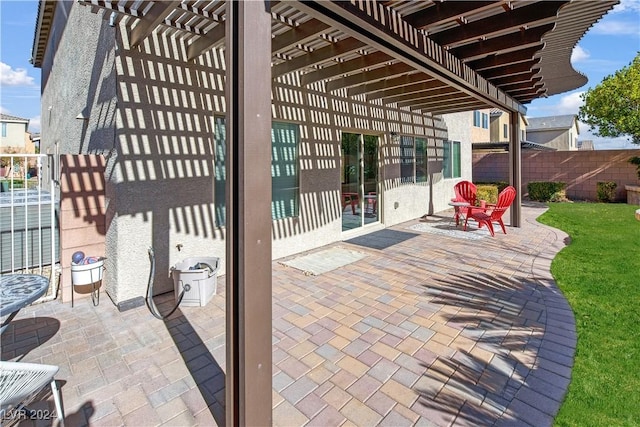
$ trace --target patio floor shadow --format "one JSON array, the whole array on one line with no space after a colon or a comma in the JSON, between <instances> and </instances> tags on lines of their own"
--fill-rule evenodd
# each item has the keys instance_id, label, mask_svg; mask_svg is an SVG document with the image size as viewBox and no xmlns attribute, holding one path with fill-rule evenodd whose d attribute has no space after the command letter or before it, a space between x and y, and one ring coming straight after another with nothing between
<instances>
[{"instance_id":1,"label":"patio floor shadow","mask_svg":"<svg viewBox=\"0 0 640 427\"><path fill-rule=\"evenodd\" d=\"M525 206L523 226L476 241L444 235L408 231L419 219L320 249L345 248L367 255L346 265L312 276L275 260L272 265L273 291L273 426L408 425L551 425L569 384L576 339L573 314L549 274L550 261L563 246L566 235L534 221L545 209L538 206ZM54 301L25 308L2 336L2 358L59 365L65 407L72 425L185 425L224 425L225 332L225 289L218 285L218 292L205 307L182 307L165 322L155 319L144 306L121 312L107 302L95 307L83 300L74 307ZM155 297L163 313L173 301L172 294ZM23 327L36 319L33 331Z\"/></svg>"}]
</instances>

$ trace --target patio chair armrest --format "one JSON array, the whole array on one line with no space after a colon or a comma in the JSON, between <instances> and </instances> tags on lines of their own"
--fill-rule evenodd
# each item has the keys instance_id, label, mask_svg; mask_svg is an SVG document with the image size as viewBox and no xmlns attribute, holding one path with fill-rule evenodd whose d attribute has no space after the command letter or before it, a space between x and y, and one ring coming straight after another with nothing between
<instances>
[{"instance_id":1,"label":"patio chair armrest","mask_svg":"<svg viewBox=\"0 0 640 427\"><path fill-rule=\"evenodd\" d=\"M469 214L471 215L477 213L484 213L488 210L487 207L477 206L470 206L466 208Z\"/></svg>"}]
</instances>

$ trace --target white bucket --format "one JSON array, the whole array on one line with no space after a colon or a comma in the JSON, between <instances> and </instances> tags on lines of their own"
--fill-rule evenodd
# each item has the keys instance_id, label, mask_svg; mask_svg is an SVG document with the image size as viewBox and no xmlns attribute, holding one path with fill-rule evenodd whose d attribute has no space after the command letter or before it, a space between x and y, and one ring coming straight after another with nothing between
<instances>
[{"instance_id":1,"label":"white bucket","mask_svg":"<svg viewBox=\"0 0 640 427\"><path fill-rule=\"evenodd\" d=\"M71 276L73 285L88 285L102 280L103 268L104 260L100 260L93 263L87 264L71 264Z\"/></svg>"}]
</instances>

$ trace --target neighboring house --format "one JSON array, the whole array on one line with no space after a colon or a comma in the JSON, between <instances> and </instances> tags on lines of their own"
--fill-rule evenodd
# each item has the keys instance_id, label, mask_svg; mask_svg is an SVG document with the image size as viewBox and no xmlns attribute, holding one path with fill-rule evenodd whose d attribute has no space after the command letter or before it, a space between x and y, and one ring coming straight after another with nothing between
<instances>
[{"instance_id":1,"label":"neighboring house","mask_svg":"<svg viewBox=\"0 0 640 427\"><path fill-rule=\"evenodd\" d=\"M472 139L473 151L507 151L512 137L511 133L512 127L508 113L499 109L492 109L488 112L480 112L480 114L474 111L474 126L479 122L483 126L487 113L489 118L488 132L476 133L477 137ZM527 129L528 123L525 116L520 115L518 126L518 139L522 149L541 148L527 140Z\"/></svg>"},{"instance_id":2,"label":"neighboring house","mask_svg":"<svg viewBox=\"0 0 640 427\"><path fill-rule=\"evenodd\" d=\"M271 59L271 69L248 66L242 70L246 87L269 85L270 99L252 93L251 107L266 101L271 111L271 178L271 234L273 259L291 255L447 209L456 182L471 178L471 141L490 137L489 116L492 107L520 116L511 126L520 127L526 108L522 105L540 96L571 90L585 83L584 77L570 69L568 53L585 31L616 3L604 2L585 11L584 3L516 2L524 29L532 6L549 17L541 20L538 12L526 31L505 24L506 3L462 2L477 35L467 39L463 23L445 11L453 2L438 3L437 14L431 2L378 2L371 8L362 2L274 2L263 19L271 19L271 33L259 36L241 60L247 62L265 52ZM145 294L149 269L146 247L154 246L158 263L155 279L158 293L174 289L167 271L185 256L216 256L225 259L226 224L227 134L234 124L228 122L227 100L236 93L225 86L229 50L236 45L225 39L225 2L41 1L32 62L42 69L43 153L55 145L60 153L103 154L107 159L106 187L107 209L105 290L118 306ZM568 69L563 79L553 79L541 90L538 77L560 69ZM530 72L513 75L507 69L512 60L531 67ZM519 40L525 35L539 43L535 49ZM242 2L245 8L264 7L265 2ZM568 54L545 57L545 49L559 50ZM514 225L518 226L519 198L513 208ZM265 196L247 189L248 199L258 200ZM536 61L524 62L517 55L535 55ZM491 22L492 32L482 36L482 28ZM367 210L363 200L376 200ZM518 151L511 154L517 166ZM256 35L262 26L251 26ZM249 118L259 124L262 117Z\"/></svg>"},{"instance_id":3,"label":"neighboring house","mask_svg":"<svg viewBox=\"0 0 640 427\"><path fill-rule=\"evenodd\" d=\"M510 134L511 130L509 118L508 114L501 110L497 109L492 109L490 113L490 141L494 143L508 143L511 137ZM519 126L520 133L519 138L521 142L526 141L527 139L527 129L528 123L525 116L521 116ZM483 141L474 141L478 143Z\"/></svg>"},{"instance_id":4,"label":"neighboring house","mask_svg":"<svg viewBox=\"0 0 640 427\"><path fill-rule=\"evenodd\" d=\"M487 109L483 110L474 110L472 113L473 117L471 136L471 143L487 141L491 139L490 136L490 110Z\"/></svg>"},{"instance_id":5,"label":"neighboring house","mask_svg":"<svg viewBox=\"0 0 640 427\"><path fill-rule=\"evenodd\" d=\"M33 142L34 146L35 153L40 153L40 134L38 133L33 133L35 134L31 134L31 141Z\"/></svg>"},{"instance_id":6,"label":"neighboring house","mask_svg":"<svg viewBox=\"0 0 640 427\"><path fill-rule=\"evenodd\" d=\"M30 134L28 131L29 121L30 120L5 114L0 114L0 124L1 130L0 147L0 153L6 153L33 154L35 151L35 147Z\"/></svg>"},{"instance_id":7,"label":"neighboring house","mask_svg":"<svg viewBox=\"0 0 640 427\"><path fill-rule=\"evenodd\" d=\"M594 142L591 140L581 140L583 141L578 141L578 150L587 151L595 150Z\"/></svg>"},{"instance_id":8,"label":"neighboring house","mask_svg":"<svg viewBox=\"0 0 640 427\"><path fill-rule=\"evenodd\" d=\"M528 117L527 139L532 142L547 147L563 151L578 150L578 138L579 132L577 115L559 115L561 116L539 117Z\"/></svg>"}]
</instances>

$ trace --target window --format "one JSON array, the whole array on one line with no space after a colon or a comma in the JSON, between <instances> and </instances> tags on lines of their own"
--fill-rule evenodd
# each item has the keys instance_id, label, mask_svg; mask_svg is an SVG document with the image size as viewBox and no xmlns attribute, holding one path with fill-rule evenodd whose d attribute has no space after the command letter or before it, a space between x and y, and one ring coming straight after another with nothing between
<instances>
[{"instance_id":1,"label":"window","mask_svg":"<svg viewBox=\"0 0 640 427\"><path fill-rule=\"evenodd\" d=\"M414 141L413 137L402 135L400 142L400 153L401 175L401 182L406 183L410 182L414 182L414 167L415 163L414 154Z\"/></svg>"},{"instance_id":2,"label":"window","mask_svg":"<svg viewBox=\"0 0 640 427\"><path fill-rule=\"evenodd\" d=\"M272 176L272 218L275 219L298 216L299 210L299 169L298 164L299 128L298 124L275 122L272 125L272 164L271 168Z\"/></svg>"},{"instance_id":3,"label":"window","mask_svg":"<svg viewBox=\"0 0 640 427\"><path fill-rule=\"evenodd\" d=\"M443 174L444 178L457 178L461 177L460 147L460 142L454 141L445 141L443 147Z\"/></svg>"},{"instance_id":4,"label":"window","mask_svg":"<svg viewBox=\"0 0 640 427\"><path fill-rule=\"evenodd\" d=\"M2 137L7 137L7 123L2 123L1 126L1 133Z\"/></svg>"},{"instance_id":5,"label":"window","mask_svg":"<svg viewBox=\"0 0 640 427\"><path fill-rule=\"evenodd\" d=\"M415 157L416 171L415 176L416 182L427 182L427 141L422 138L415 138Z\"/></svg>"},{"instance_id":6,"label":"window","mask_svg":"<svg viewBox=\"0 0 640 427\"><path fill-rule=\"evenodd\" d=\"M214 160L214 200L215 220L217 225L222 226L226 224L226 170L225 166L226 154L226 142L225 119L221 117L215 117L214 128L215 157Z\"/></svg>"},{"instance_id":7,"label":"window","mask_svg":"<svg viewBox=\"0 0 640 427\"><path fill-rule=\"evenodd\" d=\"M427 143L426 139L402 135L400 142L401 182L405 183L422 182L427 182Z\"/></svg>"},{"instance_id":8,"label":"window","mask_svg":"<svg viewBox=\"0 0 640 427\"><path fill-rule=\"evenodd\" d=\"M473 126L476 127L480 127L481 125L481 116L480 111L475 110L473 113Z\"/></svg>"},{"instance_id":9,"label":"window","mask_svg":"<svg viewBox=\"0 0 640 427\"><path fill-rule=\"evenodd\" d=\"M271 134L272 146L272 162L271 166L272 184L272 201L271 206L273 219L280 219L299 215L299 128L298 124L273 122ZM225 119L221 117L216 117L214 125L215 156L214 165L214 198L216 223L220 226L226 224L226 171L225 167L226 147Z\"/></svg>"},{"instance_id":10,"label":"window","mask_svg":"<svg viewBox=\"0 0 640 427\"><path fill-rule=\"evenodd\" d=\"M509 137L508 132L508 126L507 124L503 124L503 138L507 138Z\"/></svg>"},{"instance_id":11,"label":"window","mask_svg":"<svg viewBox=\"0 0 640 427\"><path fill-rule=\"evenodd\" d=\"M481 113L480 111L476 110L473 113L473 126L476 127L481 127L485 129L489 129L489 117L487 113Z\"/></svg>"}]
</instances>

